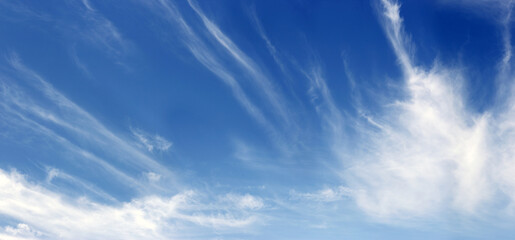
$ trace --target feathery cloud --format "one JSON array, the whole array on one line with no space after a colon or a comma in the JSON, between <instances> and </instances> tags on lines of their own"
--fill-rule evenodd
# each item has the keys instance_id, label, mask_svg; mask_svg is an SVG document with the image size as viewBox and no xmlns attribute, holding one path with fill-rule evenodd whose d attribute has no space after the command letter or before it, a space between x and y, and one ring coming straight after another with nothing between
<instances>
[{"instance_id":1,"label":"feathery cloud","mask_svg":"<svg viewBox=\"0 0 515 240\"><path fill-rule=\"evenodd\" d=\"M143 131L139 129L131 128L131 132L144 147L150 152L157 151L162 151L160 152L167 151L172 145L173 144L164 138L156 134L153 135Z\"/></svg>"},{"instance_id":2,"label":"feathery cloud","mask_svg":"<svg viewBox=\"0 0 515 240\"><path fill-rule=\"evenodd\" d=\"M153 171L170 179L174 177L171 171L137 148L133 142L114 133L87 112L58 91L43 78L23 64L15 53L7 60L12 69L3 73L0 80L0 96L3 100L1 106L4 110L2 116L4 121L15 126L21 127L32 133L42 136L55 142L78 158L87 160L97 165L102 169L110 173L121 182L128 184L139 189L139 183L126 172L119 169L120 166L137 171ZM82 141L88 141L92 147L88 149L81 148L77 143L78 139ZM164 141L158 141L160 149L167 146ZM18 85L16 81L23 83Z\"/></svg>"},{"instance_id":3,"label":"feathery cloud","mask_svg":"<svg viewBox=\"0 0 515 240\"><path fill-rule=\"evenodd\" d=\"M339 201L343 200L352 196L352 189L342 186L334 188L325 188L315 192L309 193L300 193L294 190L290 191L290 196L292 199L296 199L308 201L321 202L332 202Z\"/></svg>"},{"instance_id":4,"label":"feathery cloud","mask_svg":"<svg viewBox=\"0 0 515 240\"><path fill-rule=\"evenodd\" d=\"M457 70L445 68L437 63L428 71L413 64L409 36L404 32L400 12L400 4L394 1L381 0L382 22L387 36L400 62L405 78L406 99L399 100L387 108L385 115L376 117L382 128L374 130L362 128L361 132L365 136L360 153L356 157L353 166L346 171L345 178L355 192L354 197L359 207L369 214L383 220L441 217L444 211L451 211L468 216L475 216L494 211L501 211L508 206L493 207L493 201L507 195L512 203L515 199L510 193L513 180L504 177L513 173L513 162L507 153L511 153L513 138L510 121L506 116L512 114L510 109L499 115L490 112L474 113L465 106L462 74ZM508 105L512 105L511 98Z\"/></svg>"},{"instance_id":5,"label":"feathery cloud","mask_svg":"<svg viewBox=\"0 0 515 240\"><path fill-rule=\"evenodd\" d=\"M221 31L219 27L210 20L203 12L196 1L192 0L188 0L189 4L201 19L204 25L213 38L247 71L262 92L261 93L265 95L278 114L285 122L289 123L289 115L287 110L286 101L277 92L276 88L273 84L264 74L260 67L248 56L228 37Z\"/></svg>"},{"instance_id":6,"label":"feathery cloud","mask_svg":"<svg viewBox=\"0 0 515 240\"><path fill-rule=\"evenodd\" d=\"M6 239L80 239L160 239L179 238L211 229L225 230L243 228L255 223L258 219L257 215L246 210L257 210L258 200L249 195L245 195L236 202L225 202L221 205L211 205L201 199L195 191L185 191L169 197L161 197L153 195L135 199L117 206L111 206L93 202L87 199L70 199L55 192L50 191L27 181L24 176L16 172L7 173L0 169L0 196L3 200L0 204L0 213L22 222L16 228L7 226L0 235L7 235ZM239 210L245 208L244 212Z\"/></svg>"}]
</instances>

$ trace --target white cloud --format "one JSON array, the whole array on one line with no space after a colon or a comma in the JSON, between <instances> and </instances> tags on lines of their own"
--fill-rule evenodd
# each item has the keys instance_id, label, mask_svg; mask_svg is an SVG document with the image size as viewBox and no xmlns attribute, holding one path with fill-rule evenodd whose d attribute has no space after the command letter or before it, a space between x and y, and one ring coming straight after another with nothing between
<instances>
[{"instance_id":1,"label":"white cloud","mask_svg":"<svg viewBox=\"0 0 515 240\"><path fill-rule=\"evenodd\" d=\"M28 225L23 223L19 223L16 227L8 226L7 226L2 230L4 231L0 231L0 239L7 240L32 240L37 239L43 236L44 235L40 232L33 229L29 226Z\"/></svg>"},{"instance_id":2,"label":"white cloud","mask_svg":"<svg viewBox=\"0 0 515 240\"><path fill-rule=\"evenodd\" d=\"M13 21L25 20L30 19L36 19L45 22L49 22L53 19L47 14L37 10L32 6L25 5L21 2L13 1L15 2L9 1L0 1L0 5L2 8L2 10L8 10L1 13L3 13L1 17L8 20ZM14 14L10 14L10 12Z\"/></svg>"},{"instance_id":3,"label":"white cloud","mask_svg":"<svg viewBox=\"0 0 515 240\"><path fill-rule=\"evenodd\" d=\"M336 103L334 100L326 81L323 76L322 70L320 66L316 65L308 72L303 73L310 82L310 87L308 91L311 101L315 108L317 112L322 118L325 123L325 126L329 127L328 131L332 136L334 141L338 141L344 138L343 132L344 120L343 116Z\"/></svg>"},{"instance_id":4,"label":"white cloud","mask_svg":"<svg viewBox=\"0 0 515 240\"><path fill-rule=\"evenodd\" d=\"M90 183L66 173L61 170L55 168L47 167L46 169L47 173L46 184L50 187L56 188L62 191L66 190L59 187L61 185L54 183L58 180L64 180L68 184L82 191L81 195L88 193L88 196L94 196L99 197L102 199L107 200L111 202L117 202L117 200L112 196L100 189L96 186Z\"/></svg>"},{"instance_id":5,"label":"white cloud","mask_svg":"<svg viewBox=\"0 0 515 240\"><path fill-rule=\"evenodd\" d=\"M106 17L96 10L89 0L76 0L67 2L67 7L66 11L72 18L63 21L62 16L56 15L57 11L49 11L32 5L19 2L1 1L0 4L3 8L13 13L14 17L8 16L12 14L6 14L2 17L10 18L15 21L18 19L35 19L49 25L53 28L57 29L59 34L63 34L69 40L73 41L71 45L75 45L76 42L83 42L102 51L108 56L116 61L114 62L123 66L122 60L130 51L133 46L131 42L125 38L116 26ZM70 56L80 69L87 74L90 74L86 66L81 62L76 53L70 51Z\"/></svg>"},{"instance_id":6,"label":"white cloud","mask_svg":"<svg viewBox=\"0 0 515 240\"><path fill-rule=\"evenodd\" d=\"M292 199L296 199L308 201L321 202L331 202L340 201L347 198L351 197L353 193L352 189L342 186L334 188L325 188L313 193L300 193L293 190L290 192L290 196Z\"/></svg>"},{"instance_id":7,"label":"white cloud","mask_svg":"<svg viewBox=\"0 0 515 240\"><path fill-rule=\"evenodd\" d=\"M265 42L267 49L277 65L278 65L283 73L287 74L286 66L283 63L280 59L279 53L265 32L265 30L260 21L254 8L252 8L249 14L252 21L256 28L256 29L260 36Z\"/></svg>"},{"instance_id":8,"label":"white cloud","mask_svg":"<svg viewBox=\"0 0 515 240\"><path fill-rule=\"evenodd\" d=\"M414 69L412 65L412 50L412 46L409 38L405 35L403 27L403 19L399 16L400 4L395 1L381 0L382 5L383 3L382 16L383 18L381 22L383 24L383 28L403 68L403 70L408 77L410 77L415 74Z\"/></svg>"},{"instance_id":9,"label":"white cloud","mask_svg":"<svg viewBox=\"0 0 515 240\"><path fill-rule=\"evenodd\" d=\"M234 143L234 151L233 155L235 159L239 160L243 165L254 170L266 171L269 172L276 171L280 171L275 160L271 157L267 155L265 149L257 148L246 142L235 138Z\"/></svg>"},{"instance_id":10,"label":"white cloud","mask_svg":"<svg viewBox=\"0 0 515 240\"><path fill-rule=\"evenodd\" d=\"M146 149L150 152L157 151L162 151L160 152L168 151L168 150L172 145L173 144L164 138L156 134L150 134L142 130L138 129L131 128L131 130L132 134L136 137L139 142L144 145Z\"/></svg>"},{"instance_id":11,"label":"white cloud","mask_svg":"<svg viewBox=\"0 0 515 240\"><path fill-rule=\"evenodd\" d=\"M126 139L110 130L96 119L57 90L43 78L23 64L14 53L7 61L12 68L10 72L12 76L0 75L0 92L2 112L2 120L12 126L17 126L25 129L24 134L31 133L39 137L44 137L58 144L79 159L84 159L90 161L122 182L137 187L139 183L126 173L114 166L122 164L130 169L151 171L172 179L172 172L135 146L132 140ZM161 137L155 136L150 137L141 135L148 138L148 144L153 144L152 147L163 150L169 147L170 143ZM84 149L76 144L77 138L83 142L88 141L90 148ZM23 83L18 85L14 79Z\"/></svg>"},{"instance_id":12,"label":"white cloud","mask_svg":"<svg viewBox=\"0 0 515 240\"><path fill-rule=\"evenodd\" d=\"M90 0L82 0L83 5L90 11L95 11L91 5L89 1Z\"/></svg>"},{"instance_id":13,"label":"white cloud","mask_svg":"<svg viewBox=\"0 0 515 240\"><path fill-rule=\"evenodd\" d=\"M511 0L439 0L440 4L447 6L457 6L461 8L459 9L468 12L474 13L478 16L491 20L495 23L498 23L501 28L503 50L503 56L500 60L499 65L501 78L509 78L509 76L501 76L508 73L510 69L510 61L512 57L511 34L510 28L512 21L512 13L515 1ZM503 81L509 81L506 79L499 79Z\"/></svg>"},{"instance_id":14,"label":"white cloud","mask_svg":"<svg viewBox=\"0 0 515 240\"><path fill-rule=\"evenodd\" d=\"M450 211L468 216L473 216L500 211L510 206L492 207L493 202L508 196L510 204L515 203L514 180L508 176L514 176L513 143L515 138L512 121L513 108L480 113L472 111L465 105L462 85L464 81L460 71L446 68L436 62L429 71L413 65L409 38L403 29L402 22L399 12L400 6L396 1L382 0L383 14L382 22L388 37L404 71L406 99L399 100L386 108L385 115L374 115L376 121L381 123L381 128L373 129L366 127L360 129L363 140L358 143L361 152L354 156L353 166L345 171L344 178L354 190L353 195L359 207L367 213L385 221L404 219L440 217L442 213ZM508 99L506 105L514 106L512 99Z\"/></svg>"},{"instance_id":15,"label":"white cloud","mask_svg":"<svg viewBox=\"0 0 515 240\"><path fill-rule=\"evenodd\" d=\"M55 178L58 176L59 176L59 170L54 168L49 168L47 171L47 176L46 181L49 183Z\"/></svg>"},{"instance_id":16,"label":"white cloud","mask_svg":"<svg viewBox=\"0 0 515 240\"><path fill-rule=\"evenodd\" d=\"M159 1L142 1L142 3L149 7L154 13L168 21L171 25L179 30L180 38L188 49L199 62L227 85L231 90L236 99L254 120L262 126L271 139L275 143L277 148L281 150L285 153L289 153L291 146L286 143L286 134L297 129L295 123L289 118L290 113L286 99L279 94L279 90L267 77L259 65L246 54L227 36L221 31L219 27L206 16L201 10L195 1L189 1L190 7L195 11L202 21L205 28L198 31L203 34L198 34L196 30L190 25L172 1L161 0ZM260 108L255 103L260 101L250 97L256 94L252 94L247 84L242 83L238 77L249 79L254 86L252 90L256 91L257 95L261 95L271 106L271 108ZM239 72L231 70L231 66L226 64L225 56L219 54L219 50L224 50L244 71L244 77ZM211 41L206 41L202 36L205 31L208 35ZM276 119L280 120L281 126L275 125ZM217 48L209 47L213 45Z\"/></svg>"},{"instance_id":17,"label":"white cloud","mask_svg":"<svg viewBox=\"0 0 515 240\"><path fill-rule=\"evenodd\" d=\"M85 21L87 27L81 27L81 29L76 29L76 27L72 26L77 33L79 33L81 38L87 41L92 45L102 49L117 61L117 63L121 64L120 59L129 52L131 45L129 41L125 39L116 26L108 19L97 11L88 0L82 0L82 4L83 8L78 7L79 14ZM84 67L80 64L78 64L80 68Z\"/></svg>"},{"instance_id":18,"label":"white cloud","mask_svg":"<svg viewBox=\"0 0 515 240\"><path fill-rule=\"evenodd\" d=\"M153 2L143 1L142 3L150 7L150 9L168 21L174 26L178 27L181 34L183 34L184 39L184 43L195 58L209 70L222 80L231 90L233 94L238 101L251 116L259 123L269 129L273 128L262 112L251 100L245 92L239 82L235 78L233 74L226 68L216 56L216 54L206 46L206 44L195 32L188 24L174 4L169 1L162 0Z\"/></svg>"},{"instance_id":19,"label":"white cloud","mask_svg":"<svg viewBox=\"0 0 515 240\"><path fill-rule=\"evenodd\" d=\"M12 129L20 128L24 134L50 140L66 150L67 154L72 153L70 160L80 159L85 160L89 167L96 170L95 165L106 171L120 183L140 190L140 197L122 203L90 183L56 168L47 167L47 180L41 185L28 182L25 178L16 172L6 173L0 170L0 214L28 225L31 229L43 233L45 239L162 239L188 237L210 233L214 231L237 231L254 226L261 219L251 211L259 210L259 199L244 195L238 202L219 202L217 196L206 196L193 191L183 191L177 194L174 188L170 171L136 147L131 139L125 139L108 129L92 116L54 88L40 76L21 63L15 54L9 60L12 77L0 76L0 92L1 102L0 123L8 125ZM139 132L137 136L144 139L148 150L167 150L171 144L163 138ZM150 182L155 183L150 185L133 177L134 172L127 173L126 169L132 167L146 176ZM77 199L67 193L76 188L86 196ZM24 236L17 236L0 233L0 238L11 239L31 239ZM168 184L166 189L159 189L161 194L172 195L171 197L156 196L154 190L164 184ZM89 148L85 150L75 143L77 136L83 142L88 142ZM95 202L96 195L113 204ZM61 181L66 181L65 188L59 188ZM13 79L23 83L20 87ZM37 235L35 239L44 239ZM109 159L101 158L98 154Z\"/></svg>"},{"instance_id":20,"label":"white cloud","mask_svg":"<svg viewBox=\"0 0 515 240\"><path fill-rule=\"evenodd\" d=\"M239 64L246 70L261 91L259 92L265 95L267 100L271 103L272 107L275 108L276 112L286 123L290 123L289 116L289 112L287 108L286 100L277 92L276 87L265 75L259 66L247 55L227 36L223 33L217 25L206 16L194 0L188 0L189 4L201 19L208 31L218 44L220 44L234 59Z\"/></svg>"},{"instance_id":21,"label":"white cloud","mask_svg":"<svg viewBox=\"0 0 515 240\"><path fill-rule=\"evenodd\" d=\"M150 182L157 182L161 179L161 175L158 174L153 172L149 172L145 174L147 175L146 176Z\"/></svg>"},{"instance_id":22,"label":"white cloud","mask_svg":"<svg viewBox=\"0 0 515 240\"><path fill-rule=\"evenodd\" d=\"M0 214L24 222L16 228L6 227L2 234L25 239L35 238L66 239L167 239L176 237L199 234L210 229L229 230L236 230L251 226L259 217L247 211L242 212L238 210L243 207L247 210L256 210L258 205L258 200L246 195L240 198L239 202L232 202L227 205L213 205L206 202L194 191L184 191L170 197L161 197L152 195L134 199L128 202L112 206L93 202L87 199L70 199L55 192L50 191L32 183L27 182L23 176L15 172L7 173L0 169Z\"/></svg>"},{"instance_id":23,"label":"white cloud","mask_svg":"<svg viewBox=\"0 0 515 240\"><path fill-rule=\"evenodd\" d=\"M76 48L77 47L73 46L69 48L69 54L75 64L86 76L91 77L91 73L86 64L81 61L77 53Z\"/></svg>"},{"instance_id":24,"label":"white cloud","mask_svg":"<svg viewBox=\"0 0 515 240\"><path fill-rule=\"evenodd\" d=\"M231 194L227 194L223 199L222 197L222 201L230 202L239 209L247 210L258 210L264 207L264 204L262 199L258 197L253 196L249 194L241 195Z\"/></svg>"},{"instance_id":25,"label":"white cloud","mask_svg":"<svg viewBox=\"0 0 515 240\"><path fill-rule=\"evenodd\" d=\"M494 19L501 22L506 15L508 11L511 11L513 6L514 2L513 0L439 0L438 2L441 4L450 5L454 5L459 6L469 11L477 14L480 16L485 17L490 19Z\"/></svg>"}]
</instances>

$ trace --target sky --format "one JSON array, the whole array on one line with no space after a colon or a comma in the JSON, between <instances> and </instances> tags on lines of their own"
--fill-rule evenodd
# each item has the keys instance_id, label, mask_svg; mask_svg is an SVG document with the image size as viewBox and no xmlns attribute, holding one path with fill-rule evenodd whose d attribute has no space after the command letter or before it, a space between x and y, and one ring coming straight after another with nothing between
<instances>
[{"instance_id":1,"label":"sky","mask_svg":"<svg viewBox=\"0 0 515 240\"><path fill-rule=\"evenodd\" d=\"M94 239L297 239L512 239L515 233L515 76L513 56L513 0L355 0L341 1L275 0L215 1L185 0L132 0L124 1L68 0L28 1L0 0L0 240Z\"/></svg>"}]
</instances>

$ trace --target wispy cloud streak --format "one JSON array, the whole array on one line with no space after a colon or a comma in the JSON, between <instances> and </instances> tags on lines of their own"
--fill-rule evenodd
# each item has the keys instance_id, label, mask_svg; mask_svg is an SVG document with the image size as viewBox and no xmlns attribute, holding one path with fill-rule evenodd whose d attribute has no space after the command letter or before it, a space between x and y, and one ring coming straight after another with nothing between
<instances>
[{"instance_id":1,"label":"wispy cloud streak","mask_svg":"<svg viewBox=\"0 0 515 240\"><path fill-rule=\"evenodd\" d=\"M47 173L46 184L47 184L60 190L65 190L59 187L58 183L56 184L55 182L59 182L60 179L67 183L77 187L77 188L85 191L81 194L86 194L88 196L95 196L112 203L117 203L118 201L112 196L90 183L84 181L61 170L50 167L46 168Z\"/></svg>"},{"instance_id":2,"label":"wispy cloud streak","mask_svg":"<svg viewBox=\"0 0 515 240\"><path fill-rule=\"evenodd\" d=\"M153 171L173 180L174 174L151 157L138 149L134 143L114 133L83 109L63 95L36 73L22 64L17 55L13 54L8 60L12 70L12 77L21 84L17 84L5 75L1 78L3 106L6 112L13 114L3 119L18 125L27 126L32 130L55 141L81 158L89 159L125 182L135 186L140 185L123 171L118 169L121 165L125 169L129 168L133 172L142 172ZM77 145L77 136L82 141L86 140L95 147L86 151ZM109 162L100 158L97 154L109 158ZM55 130L67 130L66 134L59 133ZM29 96L27 92L32 92L34 97Z\"/></svg>"},{"instance_id":3,"label":"wispy cloud streak","mask_svg":"<svg viewBox=\"0 0 515 240\"><path fill-rule=\"evenodd\" d=\"M266 45L267 49L277 65L279 66L283 73L287 73L287 71L286 67L280 58L279 53L274 45L267 35L264 28L261 23L254 8L248 11L250 11L250 17L256 28L260 36L264 41Z\"/></svg>"},{"instance_id":4,"label":"wispy cloud streak","mask_svg":"<svg viewBox=\"0 0 515 240\"><path fill-rule=\"evenodd\" d=\"M475 215L492 200L497 182L491 180L490 169L496 154L491 141L492 119L489 113L479 114L470 112L463 101L462 76L459 71L445 68L437 63L428 71L416 66L412 60L411 44L408 36L403 29L403 20L400 16L400 4L394 1L381 0L382 25L404 72L406 99L397 101L388 108L385 115L379 117L382 128L371 130L365 128L361 129L364 139L362 153L355 157L359 159L347 172L346 179L354 188L354 198L363 210L381 220L422 218L441 216L442 212L450 209L466 215Z\"/></svg>"},{"instance_id":5,"label":"wispy cloud streak","mask_svg":"<svg viewBox=\"0 0 515 240\"><path fill-rule=\"evenodd\" d=\"M79 14L84 20L88 27L83 29L75 29L80 35L81 40L85 40L91 44L103 50L119 64L123 65L122 58L130 51L131 45L129 41L125 39L116 26L108 19L95 9L91 3L87 0L81 0L82 7L78 7Z\"/></svg>"},{"instance_id":6,"label":"wispy cloud streak","mask_svg":"<svg viewBox=\"0 0 515 240\"><path fill-rule=\"evenodd\" d=\"M164 138L156 134L153 135L139 129L131 128L132 133L137 139L149 152L158 151L168 151L169 149L172 145L173 144Z\"/></svg>"},{"instance_id":7,"label":"wispy cloud streak","mask_svg":"<svg viewBox=\"0 0 515 240\"><path fill-rule=\"evenodd\" d=\"M233 75L217 59L214 54L188 24L183 17L174 4L165 0L161 0L154 2L146 2L145 4L147 5L153 10L179 28L180 32L184 35L184 43L199 62L221 79L225 84L229 86L233 94L246 111L258 122L264 126L270 128L271 126L261 111L249 98Z\"/></svg>"},{"instance_id":8,"label":"wispy cloud streak","mask_svg":"<svg viewBox=\"0 0 515 240\"><path fill-rule=\"evenodd\" d=\"M326 132L331 136L331 140L333 151L338 155L345 139L344 129L345 121L343 116L332 95L329 87L323 75L321 66L315 63L310 72L304 72L305 77L310 81L310 87L308 91L312 103L317 113L321 118L323 126L327 127Z\"/></svg>"},{"instance_id":9,"label":"wispy cloud streak","mask_svg":"<svg viewBox=\"0 0 515 240\"><path fill-rule=\"evenodd\" d=\"M258 216L251 211L239 209L255 209L258 203L250 194L240 197L234 196L235 202L214 202L210 204L204 200L194 191L185 191L170 197L148 196L130 201L116 206L112 206L96 203L86 199L71 199L26 181L24 176L14 172L7 173L0 169L0 213L22 222L15 227L7 225L0 234L3 239L109 239L150 239L190 238L196 235L201 237L203 233L213 230L221 231L244 228L258 221Z\"/></svg>"},{"instance_id":10,"label":"wispy cloud streak","mask_svg":"<svg viewBox=\"0 0 515 240\"><path fill-rule=\"evenodd\" d=\"M402 22L403 20L399 14L400 4L387 0L381 0L383 10L382 17L385 19L382 22L387 36L406 74L410 77L413 73L413 69L411 52L411 44L409 38L405 35Z\"/></svg>"},{"instance_id":11,"label":"wispy cloud streak","mask_svg":"<svg viewBox=\"0 0 515 240\"><path fill-rule=\"evenodd\" d=\"M282 118L284 121L289 122L289 115L286 106L286 100L281 97L277 92L276 87L267 78L259 66L248 56L228 37L221 31L219 27L212 22L203 12L196 1L192 0L188 0L189 4L201 19L204 25L213 38L246 70L258 86L263 92L276 111Z\"/></svg>"},{"instance_id":12,"label":"wispy cloud streak","mask_svg":"<svg viewBox=\"0 0 515 240\"><path fill-rule=\"evenodd\" d=\"M285 102L257 64L242 51L210 20L206 17L195 2L189 2L191 7L201 19L207 31L215 41L209 42L203 39L197 32L186 20L172 1L163 0L150 2L144 2L154 13L163 18L174 27L179 30L179 37L198 61L219 78L229 87L237 100L255 121L259 123L265 130L275 144L277 148L286 153L291 152L291 146L286 143L288 131L282 131L279 129L295 129L295 125L291 125L286 108ZM263 93L276 111L265 111L256 105L256 101L250 97L251 94L244 87L240 80L237 80L236 74L232 71L223 63L222 59L214 49L210 47L212 44L218 45L227 51L232 58L239 63L257 86L258 95ZM279 116L283 121L278 124L272 116Z\"/></svg>"}]
</instances>

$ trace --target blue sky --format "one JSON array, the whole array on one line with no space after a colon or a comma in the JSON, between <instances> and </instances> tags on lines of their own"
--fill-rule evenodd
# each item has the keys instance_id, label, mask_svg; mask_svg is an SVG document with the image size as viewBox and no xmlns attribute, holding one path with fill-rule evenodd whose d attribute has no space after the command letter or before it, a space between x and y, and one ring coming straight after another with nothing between
<instances>
[{"instance_id":1,"label":"blue sky","mask_svg":"<svg viewBox=\"0 0 515 240\"><path fill-rule=\"evenodd\" d=\"M134 0L121 2L85 0L0 1L0 240L54 239L510 239L515 233L515 92L512 53L512 0L475 0L397 1L393 0L311 1L260 1Z\"/></svg>"}]
</instances>

